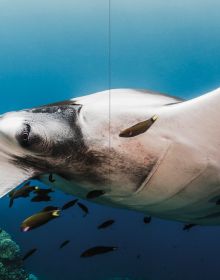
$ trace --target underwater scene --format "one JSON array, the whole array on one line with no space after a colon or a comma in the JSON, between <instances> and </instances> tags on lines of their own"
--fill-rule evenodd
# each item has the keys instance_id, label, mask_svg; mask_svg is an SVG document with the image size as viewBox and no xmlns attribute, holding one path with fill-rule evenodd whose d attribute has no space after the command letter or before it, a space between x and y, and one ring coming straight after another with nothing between
<instances>
[{"instance_id":1,"label":"underwater scene","mask_svg":"<svg viewBox=\"0 0 220 280\"><path fill-rule=\"evenodd\" d=\"M220 2L216 0L187 0L183 1L169 0L52 0L16 0L12 1L0 0L0 114L22 110L27 114L56 116L57 124L42 118L40 127L34 130L40 133L42 125L60 137L69 133L69 127L63 132L57 112L68 119L67 123L74 121L87 105L87 100L80 97L101 91L100 96L108 95L103 104L98 102L100 97L92 99L96 114L92 114L83 133L89 137L106 139L106 147L111 144L110 131L118 133L124 141L133 141L129 147L131 158L136 160L136 140L148 133L153 136L157 134L150 130L160 124L160 114L146 107L146 116L137 122L118 117L111 119L111 113L116 115L128 101L125 96L118 104L117 99L120 94L115 89L125 92L129 89L146 94L154 92L177 97L168 97L167 107L198 97L219 87L220 83L220 20L219 16ZM0 187L5 190L1 191L0 210L0 280L195 280L219 279L220 229L217 222L197 222L196 218L188 219L180 212L181 218L165 216L164 212L154 216L154 211L143 210L143 200L130 200L128 208L122 197L131 195L130 185L138 177L142 167L125 157L115 163L116 156L109 147L111 165L108 170L108 157L101 166L98 162L104 155L86 159L85 175L75 174L71 179L76 179L75 191L71 192L68 186L63 186L61 178L69 181L68 167L55 161L45 164L44 156L34 161L29 150L25 159L18 156L8 163L16 168L4 170L0 162ZM193 130L206 124L205 119L215 119L215 110L205 114L217 101L203 107L204 114L201 118L199 111L193 109L193 118L188 113L182 126ZM121 189L116 191L117 201L105 200L107 179L113 169ZM216 220L219 216L220 198L218 190L218 181L210 180L216 187L209 200L215 209L213 214L207 213L204 218ZM61 158L65 155L68 162L72 151L67 143L61 139L61 148L57 147L52 151ZM16 133L16 139L24 148L29 146L30 124L25 123L22 138ZM191 164L192 160L188 151L177 155L180 166L182 162ZM39 139L33 137L34 152L51 151L47 146L38 147ZM94 187L86 192L78 186L90 179ZM109 117L109 130L95 126ZM19 168L23 168L23 180L13 181ZM205 134L196 138L192 150L193 155L200 140ZM89 166L95 166L95 177L91 178ZM140 102L138 93L131 101L131 105ZM125 170L126 176L119 180L119 169ZM35 167L47 175L43 177L33 171ZM122 129L117 132L113 125L119 121ZM157 148L157 138L149 142L152 147ZM81 163L73 165L77 173L82 168ZM168 176L167 182L173 178L178 181L175 172ZM81 137L81 132L76 125L74 135ZM211 147L207 140L203 146L203 151ZM18 125L19 118L12 118L12 125ZM77 152L83 145L74 142ZM170 123L176 121L174 111ZM157 165L152 156L151 165ZM7 185L11 181L17 188ZM199 173L204 168L198 164ZM216 117L216 128L220 123ZM55 103L50 107L42 106ZM142 106L139 112L145 112ZM91 147L96 144L91 140ZM27 169L31 176L26 176ZM211 135L208 127L207 134ZM160 141L158 146L163 148Z\"/></svg>"}]
</instances>

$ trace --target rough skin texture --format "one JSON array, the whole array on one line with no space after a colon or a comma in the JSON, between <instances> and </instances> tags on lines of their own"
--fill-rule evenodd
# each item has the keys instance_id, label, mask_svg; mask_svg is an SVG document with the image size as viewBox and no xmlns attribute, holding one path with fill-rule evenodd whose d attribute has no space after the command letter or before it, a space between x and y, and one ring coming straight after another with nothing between
<instances>
[{"instance_id":1,"label":"rough skin texture","mask_svg":"<svg viewBox=\"0 0 220 280\"><path fill-rule=\"evenodd\" d=\"M3 280L38 280L38 278L24 270L23 263L22 258L21 260L21 255L19 246L12 240L10 235L6 232L4 230L0 229L0 279Z\"/></svg>"}]
</instances>

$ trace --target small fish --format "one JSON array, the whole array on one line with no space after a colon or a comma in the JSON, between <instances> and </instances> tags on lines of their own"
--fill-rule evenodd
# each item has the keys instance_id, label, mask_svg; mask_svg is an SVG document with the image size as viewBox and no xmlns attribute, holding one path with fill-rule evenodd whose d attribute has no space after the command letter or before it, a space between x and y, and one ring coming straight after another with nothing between
<instances>
[{"instance_id":1,"label":"small fish","mask_svg":"<svg viewBox=\"0 0 220 280\"><path fill-rule=\"evenodd\" d=\"M16 197L16 195L21 195L19 194L26 190L26 188L29 188L30 186L30 182L27 182L27 183L23 185L23 186L18 189L15 189L9 192L9 197L11 198L12 197Z\"/></svg>"},{"instance_id":2,"label":"small fish","mask_svg":"<svg viewBox=\"0 0 220 280\"><path fill-rule=\"evenodd\" d=\"M85 214L85 217L88 213L89 215L89 212L88 207L83 204L79 202L77 202L77 204Z\"/></svg>"},{"instance_id":3,"label":"small fish","mask_svg":"<svg viewBox=\"0 0 220 280\"><path fill-rule=\"evenodd\" d=\"M47 195L38 195L34 196L31 200L33 202L38 202L47 201L51 201L51 197Z\"/></svg>"},{"instance_id":4,"label":"small fish","mask_svg":"<svg viewBox=\"0 0 220 280\"><path fill-rule=\"evenodd\" d=\"M42 189L39 188L35 190L34 193L38 195L47 195L52 192L54 192L52 188Z\"/></svg>"},{"instance_id":5,"label":"small fish","mask_svg":"<svg viewBox=\"0 0 220 280\"><path fill-rule=\"evenodd\" d=\"M53 179L53 174L50 174L49 177L49 181L52 183L56 182L55 181L55 179Z\"/></svg>"},{"instance_id":6,"label":"small fish","mask_svg":"<svg viewBox=\"0 0 220 280\"><path fill-rule=\"evenodd\" d=\"M92 190L94 191L90 191L87 195L86 198L89 199L94 199L99 197L105 194L105 191L101 190Z\"/></svg>"},{"instance_id":7,"label":"small fish","mask_svg":"<svg viewBox=\"0 0 220 280\"><path fill-rule=\"evenodd\" d=\"M67 240L65 241L61 244L59 248L60 248L60 249L64 247L71 242L69 241L71 240Z\"/></svg>"},{"instance_id":8,"label":"small fish","mask_svg":"<svg viewBox=\"0 0 220 280\"><path fill-rule=\"evenodd\" d=\"M25 260L35 253L37 250L38 249L34 248L30 250L22 257L23 262Z\"/></svg>"},{"instance_id":9,"label":"small fish","mask_svg":"<svg viewBox=\"0 0 220 280\"><path fill-rule=\"evenodd\" d=\"M72 200L68 202L64 205L63 204L62 210L65 210L73 206L77 203L78 199L73 199L75 200Z\"/></svg>"},{"instance_id":10,"label":"small fish","mask_svg":"<svg viewBox=\"0 0 220 280\"><path fill-rule=\"evenodd\" d=\"M150 223L152 218L150 217L152 216L145 216L143 220L145 224L146 224Z\"/></svg>"},{"instance_id":11,"label":"small fish","mask_svg":"<svg viewBox=\"0 0 220 280\"><path fill-rule=\"evenodd\" d=\"M94 255L102 254L114 251L118 249L118 247L114 246L95 246L97 247L93 247L83 252L81 255L82 258L96 256Z\"/></svg>"},{"instance_id":12,"label":"small fish","mask_svg":"<svg viewBox=\"0 0 220 280\"><path fill-rule=\"evenodd\" d=\"M158 116L155 115L149 119L145 121L140 122L126 129L121 132L120 131L119 137L133 137L143 133L147 131L156 120L157 120Z\"/></svg>"},{"instance_id":13,"label":"small fish","mask_svg":"<svg viewBox=\"0 0 220 280\"><path fill-rule=\"evenodd\" d=\"M53 211L54 210L59 210L59 207L52 206L48 206L44 208L41 212Z\"/></svg>"},{"instance_id":14,"label":"small fish","mask_svg":"<svg viewBox=\"0 0 220 280\"><path fill-rule=\"evenodd\" d=\"M141 255L139 254L135 257L138 259L142 258L141 257Z\"/></svg>"},{"instance_id":15,"label":"small fish","mask_svg":"<svg viewBox=\"0 0 220 280\"><path fill-rule=\"evenodd\" d=\"M14 200L21 197L25 198L29 196L31 192L36 190L39 188L36 186L30 186L30 183L29 182L27 183L20 188L16 190L14 190L9 193L10 200L9 205L10 209L13 206Z\"/></svg>"},{"instance_id":16,"label":"small fish","mask_svg":"<svg viewBox=\"0 0 220 280\"><path fill-rule=\"evenodd\" d=\"M197 225L195 224L185 224L183 228L183 230L187 230L187 231L191 229L193 227Z\"/></svg>"},{"instance_id":17,"label":"small fish","mask_svg":"<svg viewBox=\"0 0 220 280\"><path fill-rule=\"evenodd\" d=\"M110 226L116 222L112 219L111 219L109 220L108 220L100 224L97 228L100 229L104 229Z\"/></svg>"},{"instance_id":18,"label":"small fish","mask_svg":"<svg viewBox=\"0 0 220 280\"><path fill-rule=\"evenodd\" d=\"M44 211L44 210L42 211L37 213L29 217L25 220L22 222L21 227L21 231L26 232L41 226L47 223L51 220L56 218L60 216L60 210Z\"/></svg>"}]
</instances>

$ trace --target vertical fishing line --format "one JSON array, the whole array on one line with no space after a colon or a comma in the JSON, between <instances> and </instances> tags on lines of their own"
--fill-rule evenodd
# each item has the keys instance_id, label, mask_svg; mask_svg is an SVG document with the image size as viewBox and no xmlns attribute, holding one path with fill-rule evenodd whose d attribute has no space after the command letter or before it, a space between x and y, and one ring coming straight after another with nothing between
<instances>
[{"instance_id":1,"label":"vertical fishing line","mask_svg":"<svg viewBox=\"0 0 220 280\"><path fill-rule=\"evenodd\" d=\"M111 81L112 83L111 78L112 78L111 75L111 0L109 0L108 5L108 46L108 78L109 96L109 101L108 99L109 105L109 175L108 173L109 181L109 188L110 186L110 173L111 159L110 155L111 149Z\"/></svg>"}]
</instances>

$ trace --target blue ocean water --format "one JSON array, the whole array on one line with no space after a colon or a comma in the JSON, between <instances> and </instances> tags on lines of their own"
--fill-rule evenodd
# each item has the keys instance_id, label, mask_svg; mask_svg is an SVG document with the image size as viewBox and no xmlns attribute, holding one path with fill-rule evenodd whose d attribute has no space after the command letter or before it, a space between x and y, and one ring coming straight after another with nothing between
<instances>
[{"instance_id":1,"label":"blue ocean water","mask_svg":"<svg viewBox=\"0 0 220 280\"><path fill-rule=\"evenodd\" d=\"M9 200L6 196L0 202L0 226L7 230L19 244L24 252L34 247L38 247L38 252L26 261L26 268L43 280L85 280L89 279L106 280L117 276L124 280L128 277L135 280L188 279L218 279L219 275L220 227L196 227L188 232L182 231L182 223L153 219L150 225L143 224L143 214L101 206L86 202L90 210L88 217L84 218L78 208L69 209L61 218L33 231L25 233L20 232L20 224L23 219L46 206L43 202L34 204L28 199L16 199L13 209L8 207ZM17 0L11 1L0 0L0 113L36 106L107 89L109 85L109 1L105 0L43 0ZM169 0L111 0L111 88L142 88L167 93L188 99L202 94L219 86L220 82L220 23L219 14L220 2L216 0L187 0L183 1ZM80 254L89 247L102 244L120 246L117 252L88 259L80 259ZM58 191L53 196L52 204L59 206L73 198ZM117 221L113 227L101 232L96 229L97 224L108 218L113 218ZM62 250L57 249L66 238L72 242Z\"/></svg>"}]
</instances>

